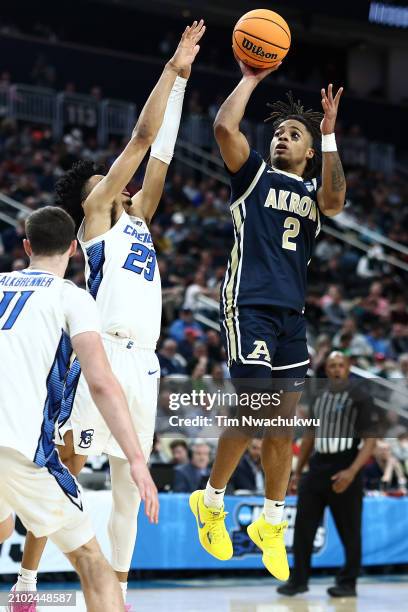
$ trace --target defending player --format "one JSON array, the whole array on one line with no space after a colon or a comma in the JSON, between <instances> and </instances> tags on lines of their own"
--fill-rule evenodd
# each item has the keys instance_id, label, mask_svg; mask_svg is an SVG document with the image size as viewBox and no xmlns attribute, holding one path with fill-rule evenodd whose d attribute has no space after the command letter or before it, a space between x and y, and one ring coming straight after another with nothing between
<instances>
[{"instance_id":1,"label":"defending player","mask_svg":"<svg viewBox=\"0 0 408 612\"><path fill-rule=\"evenodd\" d=\"M159 364L155 352L161 324L161 287L155 252L148 226L160 200L168 167L172 157L180 121L185 87L205 29L201 20L185 30L175 54L167 64L160 79L142 111L130 141L123 152L114 163L106 176L96 175L93 163L80 162L62 178L57 186L58 202L79 222L84 217L78 235L86 260L85 272L88 290L95 299L102 319L103 341L110 363L126 394L134 424L147 462L150 453L154 431L159 378ZM113 501L112 511L108 527L113 567L119 579L123 594L126 600L127 579L135 544L140 496L130 477L128 463L94 406L76 360L67 379L64 404L58 423L60 436L64 438L65 448L62 452L66 463L74 474L79 473L88 455L97 455L106 452L109 456ZM27 537L17 589L21 588L26 575L25 587L35 588L36 572L46 540L36 541L30 533ZM131 199L126 188L151 145L151 154L141 190Z\"/></svg>"},{"instance_id":2,"label":"defending player","mask_svg":"<svg viewBox=\"0 0 408 612\"><path fill-rule=\"evenodd\" d=\"M7 538L13 527L12 512L16 512L25 526L37 536L49 536L68 558L80 575L88 610L94 612L123 610L122 596L115 575L99 549L89 518L84 510L81 491L76 480L61 462L54 443L54 424L60 410L64 383L73 346L94 400L129 461L132 475L147 503L147 513L153 522L157 522L158 502L156 489L148 471L131 419L124 394L110 367L101 341L99 317L95 303L87 293L70 282L63 279L69 259L76 251L75 229L74 222L66 212L56 207L46 207L28 216L24 249L30 258L30 267L22 272L0 273L0 542ZM30 612L35 606L15 603L6 608ZM17 596L14 589L9 597Z\"/></svg>"},{"instance_id":3,"label":"defending player","mask_svg":"<svg viewBox=\"0 0 408 612\"><path fill-rule=\"evenodd\" d=\"M292 413L300 397L297 386L302 387L309 360L306 339L306 325L303 315L305 299L307 268L320 227L320 213L331 216L340 212L344 204L346 185L342 166L336 147L334 132L341 88L333 99L332 86L322 92L323 120L320 113L305 110L289 96L289 104L280 102L272 105L271 119L275 130L270 147L271 166L267 165L258 153L251 149L246 138L239 128L248 101L256 85L274 70L257 71L240 62L243 78L220 109L214 124L216 139L230 176L232 193L230 206L234 224L235 240L221 292L221 321L232 379L246 380L248 387L262 379L293 379L294 391L282 393L280 407L284 414ZM284 501L291 469L292 451L291 435L281 434L264 437L262 447L262 462L266 479L264 510L260 518L248 528L249 537L263 550L263 561L268 570L280 580L287 580L289 573L283 534L288 523L283 522ZM222 560L229 559L233 553L231 541L225 527L223 499L226 486L248 444L249 431L237 431L235 436L226 431L220 440L217 454L206 490L193 492L189 504L197 520L200 542L209 553ZM318 157L320 130L322 135L323 166L320 180Z\"/></svg>"}]
</instances>

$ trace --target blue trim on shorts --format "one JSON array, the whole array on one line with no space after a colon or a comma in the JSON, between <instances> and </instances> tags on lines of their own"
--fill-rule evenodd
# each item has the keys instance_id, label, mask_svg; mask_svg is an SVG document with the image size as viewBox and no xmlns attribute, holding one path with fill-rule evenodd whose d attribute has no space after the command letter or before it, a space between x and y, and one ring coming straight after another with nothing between
<instances>
[{"instance_id":1,"label":"blue trim on shorts","mask_svg":"<svg viewBox=\"0 0 408 612\"><path fill-rule=\"evenodd\" d=\"M43 419L41 431L33 461L41 468L46 467L55 478L58 484L70 500L81 510L83 509L81 497L76 480L69 471L61 462L58 452L55 446L55 425L60 413L64 392L64 385L67 375L69 363L72 352L71 338L62 330L61 337L52 366L46 381L47 395L43 411Z\"/></svg>"}]
</instances>

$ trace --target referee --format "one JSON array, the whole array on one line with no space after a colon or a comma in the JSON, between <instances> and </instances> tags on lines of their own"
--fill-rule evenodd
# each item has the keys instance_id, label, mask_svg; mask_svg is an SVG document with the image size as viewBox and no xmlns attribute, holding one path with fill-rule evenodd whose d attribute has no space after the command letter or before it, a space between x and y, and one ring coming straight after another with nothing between
<instances>
[{"instance_id":1,"label":"referee","mask_svg":"<svg viewBox=\"0 0 408 612\"><path fill-rule=\"evenodd\" d=\"M361 523L363 490L361 470L371 456L376 443L375 439L366 437L375 429L376 413L372 400L361 388L360 384L349 378L350 365L347 357L336 351L328 356L325 367L328 380L311 405L311 418L319 419L320 423L316 431L303 437L296 471L291 480L292 490L296 490L299 479L297 510L294 537L294 565L289 582L277 588L278 593L291 596L307 591L311 557L315 536L326 506L330 509L345 551L345 564L336 577L336 585L328 588L328 594L333 597L356 596L356 581L360 572L361 558ZM309 471L302 476L302 471L309 460Z\"/></svg>"}]
</instances>

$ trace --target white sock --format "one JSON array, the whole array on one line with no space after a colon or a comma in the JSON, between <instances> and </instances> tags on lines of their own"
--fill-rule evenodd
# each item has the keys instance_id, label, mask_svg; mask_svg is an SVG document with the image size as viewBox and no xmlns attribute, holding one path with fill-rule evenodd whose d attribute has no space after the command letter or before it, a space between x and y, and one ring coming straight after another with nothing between
<instances>
[{"instance_id":1,"label":"white sock","mask_svg":"<svg viewBox=\"0 0 408 612\"><path fill-rule=\"evenodd\" d=\"M206 507L212 508L216 508L221 509L222 505L223 506L226 487L222 489L216 489L211 486L210 481L208 481L204 494L204 503Z\"/></svg>"},{"instance_id":2,"label":"white sock","mask_svg":"<svg viewBox=\"0 0 408 612\"><path fill-rule=\"evenodd\" d=\"M126 603L127 592L127 588L128 584L127 582L119 582L121 589L124 601Z\"/></svg>"},{"instance_id":3,"label":"white sock","mask_svg":"<svg viewBox=\"0 0 408 612\"><path fill-rule=\"evenodd\" d=\"M282 522L283 516L284 504L284 500L271 500L265 498L264 505L264 514L266 522L273 525L276 525Z\"/></svg>"},{"instance_id":4,"label":"white sock","mask_svg":"<svg viewBox=\"0 0 408 612\"><path fill-rule=\"evenodd\" d=\"M27 570L21 566L16 585L16 591L36 591L37 585L37 571L33 570Z\"/></svg>"}]
</instances>

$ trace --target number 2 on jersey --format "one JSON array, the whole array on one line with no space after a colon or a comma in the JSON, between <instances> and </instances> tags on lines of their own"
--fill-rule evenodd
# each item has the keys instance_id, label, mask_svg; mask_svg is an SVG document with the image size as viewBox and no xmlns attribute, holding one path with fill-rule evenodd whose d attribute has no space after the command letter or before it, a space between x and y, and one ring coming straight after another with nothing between
<instances>
[{"instance_id":1,"label":"number 2 on jersey","mask_svg":"<svg viewBox=\"0 0 408 612\"><path fill-rule=\"evenodd\" d=\"M123 266L124 269L140 274L144 271L144 278L149 281L153 281L156 263L156 254L154 250L149 248L142 244L138 243L134 243L131 247L131 252L128 256ZM136 265L141 264L143 265Z\"/></svg>"},{"instance_id":2,"label":"number 2 on jersey","mask_svg":"<svg viewBox=\"0 0 408 612\"><path fill-rule=\"evenodd\" d=\"M35 292L31 291L23 291L19 292L11 291L3 291L3 297L0 301L0 330L10 330L12 328L30 296ZM4 316L9 307L17 296L19 296L7 317ZM6 319L5 320L2 326L2 318Z\"/></svg>"},{"instance_id":3,"label":"number 2 on jersey","mask_svg":"<svg viewBox=\"0 0 408 612\"><path fill-rule=\"evenodd\" d=\"M298 219L293 217L286 217L284 223L285 230L282 237L282 248L294 251L296 251L297 245L289 239L296 237L299 233L300 229L300 223Z\"/></svg>"}]
</instances>

